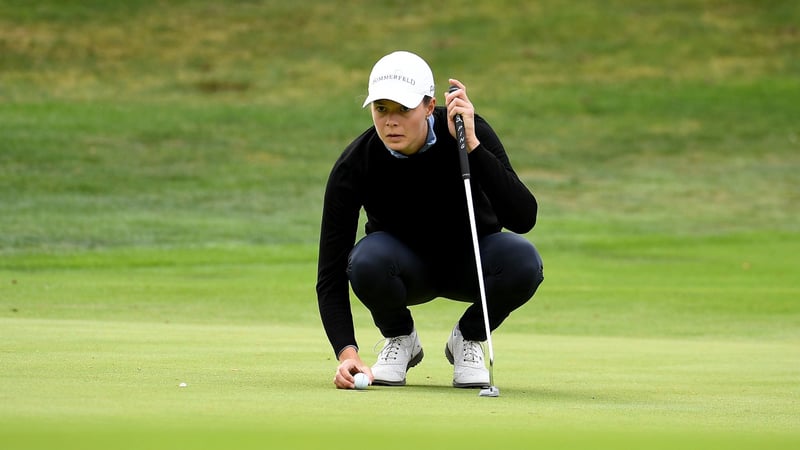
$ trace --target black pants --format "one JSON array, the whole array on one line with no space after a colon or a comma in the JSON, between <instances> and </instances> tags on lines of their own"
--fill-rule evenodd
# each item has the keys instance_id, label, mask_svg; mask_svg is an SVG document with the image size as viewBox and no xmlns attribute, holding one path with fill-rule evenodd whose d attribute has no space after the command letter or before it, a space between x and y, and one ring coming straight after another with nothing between
<instances>
[{"instance_id":1,"label":"black pants","mask_svg":"<svg viewBox=\"0 0 800 450\"><path fill-rule=\"evenodd\" d=\"M361 239L350 253L347 271L353 291L371 313L375 324L385 338L412 333L414 325L409 306L421 304L440 297L472 303L459 320L459 327L465 339L483 341L486 335L474 258L470 245L465 251L425 256L412 250L389 233L375 232ZM541 258L535 247L522 236L508 232L499 232L481 238L479 242L491 331L497 329L510 313L530 300L543 279L543 267Z\"/></svg>"}]
</instances>

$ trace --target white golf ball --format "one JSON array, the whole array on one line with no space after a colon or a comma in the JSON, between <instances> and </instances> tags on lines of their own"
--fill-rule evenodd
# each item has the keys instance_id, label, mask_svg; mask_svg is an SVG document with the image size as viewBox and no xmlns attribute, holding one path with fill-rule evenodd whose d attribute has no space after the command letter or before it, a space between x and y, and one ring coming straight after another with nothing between
<instances>
[{"instance_id":1,"label":"white golf ball","mask_svg":"<svg viewBox=\"0 0 800 450\"><path fill-rule=\"evenodd\" d=\"M354 377L355 389L362 390L367 388L369 384L369 379L367 375L363 373L358 373L354 375Z\"/></svg>"},{"instance_id":2,"label":"white golf ball","mask_svg":"<svg viewBox=\"0 0 800 450\"><path fill-rule=\"evenodd\" d=\"M187 387L188 385L187 383L183 382L179 384L179 387L184 388L182 387Z\"/></svg>"}]
</instances>

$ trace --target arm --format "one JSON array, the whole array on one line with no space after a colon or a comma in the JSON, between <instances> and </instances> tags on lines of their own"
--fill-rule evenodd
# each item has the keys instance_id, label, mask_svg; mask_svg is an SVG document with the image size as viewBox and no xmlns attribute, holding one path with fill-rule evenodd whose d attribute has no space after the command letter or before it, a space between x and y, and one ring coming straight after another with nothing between
<instances>
[{"instance_id":1,"label":"arm","mask_svg":"<svg viewBox=\"0 0 800 450\"><path fill-rule=\"evenodd\" d=\"M514 232L522 234L531 230L535 226L538 210L538 205L534 196L519 178L513 169L503 146L499 139L489 125L481 117L475 117L475 124L481 144L470 153L469 157L472 176L489 200L502 226Z\"/></svg>"},{"instance_id":2,"label":"arm","mask_svg":"<svg viewBox=\"0 0 800 450\"><path fill-rule=\"evenodd\" d=\"M521 181L512 168L502 143L487 122L475 114L474 107L467 96L465 86L457 80L449 79L451 84L459 89L444 95L448 110L448 125L451 135L455 137L453 118L456 114L460 114L464 122L471 177L476 183L473 188L479 186L490 202L493 210L502 226L516 233L527 233L535 225L538 207L535 197Z\"/></svg>"},{"instance_id":3,"label":"arm","mask_svg":"<svg viewBox=\"0 0 800 450\"><path fill-rule=\"evenodd\" d=\"M340 158L332 170L327 183L324 200L319 245L318 272L316 289L321 320L329 340L337 356L348 346L357 347L349 296L349 286L346 271L348 254L353 247L357 230L360 205L356 191L345 164Z\"/></svg>"},{"instance_id":4,"label":"arm","mask_svg":"<svg viewBox=\"0 0 800 450\"><path fill-rule=\"evenodd\" d=\"M365 364L359 356L350 306L348 280L346 274L347 259L355 240L361 203L346 164L341 157L331 172L325 192L319 248L317 291L320 314L326 333L339 362L333 381L338 389L351 389L355 387L353 374L364 372L372 382L373 378L370 367Z\"/></svg>"}]
</instances>

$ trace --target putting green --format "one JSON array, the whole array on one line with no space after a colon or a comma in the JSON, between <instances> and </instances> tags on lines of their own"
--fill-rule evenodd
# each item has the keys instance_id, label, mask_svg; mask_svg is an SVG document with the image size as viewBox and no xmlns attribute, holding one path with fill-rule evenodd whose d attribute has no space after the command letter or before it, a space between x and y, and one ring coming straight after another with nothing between
<instances>
[{"instance_id":1,"label":"putting green","mask_svg":"<svg viewBox=\"0 0 800 450\"><path fill-rule=\"evenodd\" d=\"M460 443L495 442L514 447L535 438L556 444L602 442L644 443L647 436L660 436L669 443L708 442L735 444L752 440L774 444L800 442L796 412L798 389L796 374L800 361L795 341L614 338L501 333L494 339L498 358L495 370L501 398L479 398L476 391L450 388L451 368L439 351L442 330L419 329L428 353L423 363L409 372L407 387L372 387L365 391L340 391L331 386L333 363L316 327L251 326L68 320L1 319L4 341L0 415L0 436L25 448L63 438L96 441L140 434L165 437L164 443L187 439L205 443L245 436L254 443L277 437L291 443L336 448L334 435L348 439L403 435L402 430L414 430L432 444L448 436ZM476 437L461 436L465 428ZM396 441L388 448L401 448Z\"/></svg>"}]
</instances>

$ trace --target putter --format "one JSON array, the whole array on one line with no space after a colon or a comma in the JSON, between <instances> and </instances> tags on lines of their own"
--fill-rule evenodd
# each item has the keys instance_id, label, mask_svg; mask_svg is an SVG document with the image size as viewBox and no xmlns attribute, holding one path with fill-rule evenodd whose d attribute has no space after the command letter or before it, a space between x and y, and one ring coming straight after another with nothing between
<instances>
[{"instance_id":1,"label":"putter","mask_svg":"<svg viewBox=\"0 0 800 450\"><path fill-rule=\"evenodd\" d=\"M480 390L479 397L499 397L499 389L494 385L493 372L493 365L494 357L488 313L479 245L474 210L473 201L471 193L470 172L466 143L465 130L462 115L458 114L454 116L454 121L459 151L459 158L464 184L467 205L471 231L472 243L474 251L480 295L489 355L489 386ZM460 88L451 85L448 92L454 92Z\"/></svg>"}]
</instances>

